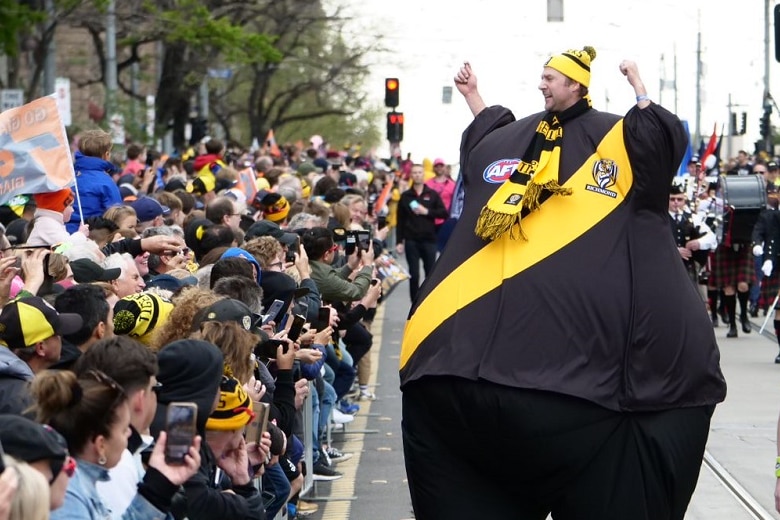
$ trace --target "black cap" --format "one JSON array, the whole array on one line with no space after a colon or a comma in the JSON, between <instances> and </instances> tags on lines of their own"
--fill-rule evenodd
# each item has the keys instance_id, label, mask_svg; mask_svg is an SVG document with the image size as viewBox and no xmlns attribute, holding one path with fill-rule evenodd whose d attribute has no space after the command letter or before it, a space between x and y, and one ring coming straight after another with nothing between
<instances>
[{"instance_id":1,"label":"black cap","mask_svg":"<svg viewBox=\"0 0 780 520\"><path fill-rule=\"evenodd\" d=\"M73 273L74 279L77 283L91 283L99 281L107 282L118 279L121 274L121 268L113 268L105 269L93 261L87 258L82 258L71 261L70 265Z\"/></svg>"},{"instance_id":2,"label":"black cap","mask_svg":"<svg viewBox=\"0 0 780 520\"><path fill-rule=\"evenodd\" d=\"M197 312L193 319L192 329L197 330L202 323L209 321L216 321L220 322L229 321L234 321L247 331L254 332L259 328L260 316L252 312L247 305L236 299L227 298L217 301L208 307Z\"/></svg>"},{"instance_id":3,"label":"black cap","mask_svg":"<svg viewBox=\"0 0 780 520\"><path fill-rule=\"evenodd\" d=\"M684 190L682 185L675 183L673 183L670 188L670 195L675 195L684 194Z\"/></svg>"},{"instance_id":4,"label":"black cap","mask_svg":"<svg viewBox=\"0 0 780 520\"><path fill-rule=\"evenodd\" d=\"M7 454L28 463L48 459L64 462L68 453L66 441L61 435L48 425L42 425L32 420L22 416L3 413L0 417L0 443Z\"/></svg>"},{"instance_id":5,"label":"black cap","mask_svg":"<svg viewBox=\"0 0 780 520\"><path fill-rule=\"evenodd\" d=\"M777 163L773 161L767 164L768 170L776 170L779 168Z\"/></svg>"},{"instance_id":6,"label":"black cap","mask_svg":"<svg viewBox=\"0 0 780 520\"><path fill-rule=\"evenodd\" d=\"M251 225L247 230L245 236L245 240L265 236L270 236L277 239L281 243L288 246L294 245L298 239L298 235L295 233L288 233L281 229L277 223L267 220L260 220Z\"/></svg>"}]
</instances>

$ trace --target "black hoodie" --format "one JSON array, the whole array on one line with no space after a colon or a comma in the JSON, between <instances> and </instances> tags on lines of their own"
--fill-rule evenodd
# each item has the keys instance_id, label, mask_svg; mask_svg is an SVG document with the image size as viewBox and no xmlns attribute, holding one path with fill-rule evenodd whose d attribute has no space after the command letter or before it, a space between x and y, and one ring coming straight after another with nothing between
<instances>
[{"instance_id":1,"label":"black hoodie","mask_svg":"<svg viewBox=\"0 0 780 520\"><path fill-rule=\"evenodd\" d=\"M209 520L219 518L242 520L247 519L265 519L265 513L260 493L251 484L244 486L233 486L232 491L236 494L225 493L214 483L217 466L215 457L205 440L205 426L214 404L223 372L223 356L218 347L206 341L186 339L176 341L165 346L158 353L159 372L156 379L162 384L158 397L158 407L150 430L155 437L164 429L168 404L176 401L193 402L198 406L197 429L203 439L200 452L201 463L198 473L185 483L183 496L174 500L172 511L175 518L188 518L192 520Z\"/></svg>"}]
</instances>

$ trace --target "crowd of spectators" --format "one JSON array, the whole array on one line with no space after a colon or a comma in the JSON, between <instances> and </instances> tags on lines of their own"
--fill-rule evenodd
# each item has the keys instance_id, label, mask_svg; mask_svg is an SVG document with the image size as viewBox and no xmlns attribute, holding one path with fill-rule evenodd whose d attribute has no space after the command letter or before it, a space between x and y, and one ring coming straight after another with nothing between
<instances>
[{"instance_id":1,"label":"crowd of spectators","mask_svg":"<svg viewBox=\"0 0 780 520\"><path fill-rule=\"evenodd\" d=\"M330 432L352 421L362 403L376 398L369 384L373 318L384 294L405 276L393 257L397 206L411 167L321 149L273 154L228 148L215 138L180 156L166 157L133 143L117 162L110 135L96 129L80 134L75 158L76 184L72 189L18 196L0 208L0 442L4 451L0 493L0 519L77 518L273 518L285 507L292 518L313 513L318 507L299 498L307 471L318 481L342 478L336 464L352 457L329 444ZM178 459L170 455L181 441L179 428L172 420L183 402L193 410L193 434ZM249 438L247 427L267 416L263 435ZM304 466L309 449L313 467Z\"/></svg>"}]
</instances>

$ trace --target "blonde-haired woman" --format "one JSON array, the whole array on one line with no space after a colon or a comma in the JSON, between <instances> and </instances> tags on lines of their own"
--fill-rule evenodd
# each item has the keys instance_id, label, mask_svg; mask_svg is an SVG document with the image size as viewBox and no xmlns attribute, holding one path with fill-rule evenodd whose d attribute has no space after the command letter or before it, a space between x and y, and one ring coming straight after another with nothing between
<instances>
[{"instance_id":1,"label":"blonde-haired woman","mask_svg":"<svg viewBox=\"0 0 780 520\"><path fill-rule=\"evenodd\" d=\"M5 466L4 479L13 481L15 476L16 488L14 496L8 501L4 501L4 506L8 508L8 516L3 517L0 511L0 518L10 520L49 520L50 491L48 483L43 475L27 463L16 459L5 454L2 458Z\"/></svg>"}]
</instances>

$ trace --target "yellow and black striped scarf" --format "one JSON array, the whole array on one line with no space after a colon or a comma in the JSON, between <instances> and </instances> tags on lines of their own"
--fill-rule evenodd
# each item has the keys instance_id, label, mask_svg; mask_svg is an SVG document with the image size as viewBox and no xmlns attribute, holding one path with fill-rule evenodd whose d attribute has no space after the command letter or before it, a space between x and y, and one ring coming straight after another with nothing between
<instances>
[{"instance_id":1,"label":"yellow and black striped scarf","mask_svg":"<svg viewBox=\"0 0 780 520\"><path fill-rule=\"evenodd\" d=\"M495 240L507 232L515 239L513 229L516 225L521 236L527 240L521 225L521 218L540 207L542 197L546 191L550 195L571 195L571 188L563 188L558 182L558 174L563 133L563 123L582 114L591 108L591 101L588 95L561 113L548 112L537 126L536 133L513 174L497 190L482 209L477 221L475 232L478 236L486 240Z\"/></svg>"}]
</instances>

